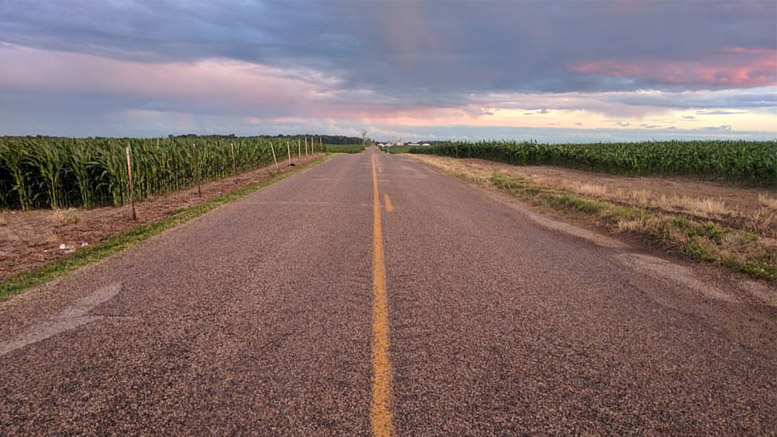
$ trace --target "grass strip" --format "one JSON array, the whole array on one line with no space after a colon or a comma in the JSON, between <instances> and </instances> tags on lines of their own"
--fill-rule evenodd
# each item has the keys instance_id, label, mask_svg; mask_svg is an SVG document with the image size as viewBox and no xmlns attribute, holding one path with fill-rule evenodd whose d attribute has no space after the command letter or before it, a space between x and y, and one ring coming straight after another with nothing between
<instances>
[{"instance_id":1,"label":"grass strip","mask_svg":"<svg viewBox=\"0 0 777 437\"><path fill-rule=\"evenodd\" d=\"M130 247L166 230L193 219L229 202L236 200L267 186L293 175L305 169L321 163L334 155L326 155L301 165L290 171L274 175L263 181L254 183L207 201L203 204L195 205L179 209L173 215L114 235L99 244L78 249L72 254L41 266L18 274L8 278L0 284L0 302L5 300L29 288L40 285L74 271L79 268L110 256Z\"/></svg>"},{"instance_id":2,"label":"grass strip","mask_svg":"<svg viewBox=\"0 0 777 437\"><path fill-rule=\"evenodd\" d=\"M565 189L556 189L533 182L523 177L502 172L482 171L468 166L466 162L458 163L466 167L466 171L454 171L442 164L425 160L417 161L474 184L507 193L540 208L548 208L563 212L568 217L582 221L592 222L612 233L630 233L679 255L703 262L713 262L754 278L769 281L777 281L777 253L766 239L754 232L730 227L708 220L696 220L676 214L658 212L636 206L628 206L597 199L590 199Z\"/></svg>"}]
</instances>

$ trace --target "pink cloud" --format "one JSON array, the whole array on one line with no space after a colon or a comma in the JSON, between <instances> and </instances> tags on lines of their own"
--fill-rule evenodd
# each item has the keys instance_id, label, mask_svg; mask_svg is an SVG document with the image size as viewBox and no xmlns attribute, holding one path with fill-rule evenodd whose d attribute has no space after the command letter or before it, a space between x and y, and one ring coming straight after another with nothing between
<instances>
[{"instance_id":1,"label":"pink cloud","mask_svg":"<svg viewBox=\"0 0 777 437\"><path fill-rule=\"evenodd\" d=\"M126 95L157 99L171 98L197 100L215 99L236 102L254 102L275 103L302 102L319 100L338 80L327 78L314 71L292 71L264 65L227 59L208 59L191 63L181 62L153 63L119 60L77 53L42 50L6 44L0 46L0 57L6 61L0 71L0 88L63 92L86 92L110 95Z\"/></svg>"},{"instance_id":2,"label":"pink cloud","mask_svg":"<svg viewBox=\"0 0 777 437\"><path fill-rule=\"evenodd\" d=\"M42 50L0 43L0 57L4 62L0 74L0 91L35 91L53 95L59 100L82 94L98 95L128 103L110 106L109 110L139 122L163 120L165 124L187 130L207 116L212 123L220 123L227 117L236 117L247 125L278 123L299 124L313 119L333 124L344 122L415 126L441 126L470 125L474 126L537 125L541 118L553 118L548 123L568 118L578 122L577 115L586 112L625 117L640 117L667 111L667 101L680 100L694 107L724 107L713 103L733 93L737 95L756 93L760 100L763 90L719 90L687 91L681 94L658 91L591 93L487 93L466 95L456 106L433 106L411 100L390 98L374 90L343 87L343 80L309 69L290 69L221 58L207 59L195 62L137 62L69 52ZM627 77L643 77L646 73L657 74L668 69L649 70L650 63L616 66L607 71ZM775 55L774 51L732 48L718 55L737 58L760 59ZM551 111L549 116L526 119L510 112L539 111ZM592 71L605 65L594 63L587 67Z\"/></svg>"},{"instance_id":3,"label":"pink cloud","mask_svg":"<svg viewBox=\"0 0 777 437\"><path fill-rule=\"evenodd\" d=\"M603 75L611 77L644 79L666 84L701 85L710 85L718 87L743 88L770 86L777 84L777 50L767 49L750 49L738 47L730 47L710 55L702 56L698 60L680 61L664 61L649 59L630 60L626 61L611 59L585 61L572 65L570 70L579 73Z\"/></svg>"}]
</instances>

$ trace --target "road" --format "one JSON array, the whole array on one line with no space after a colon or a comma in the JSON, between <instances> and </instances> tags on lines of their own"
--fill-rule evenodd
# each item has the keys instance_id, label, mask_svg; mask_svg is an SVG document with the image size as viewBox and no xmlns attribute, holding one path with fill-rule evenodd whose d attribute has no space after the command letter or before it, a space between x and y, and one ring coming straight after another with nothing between
<instances>
[{"instance_id":1,"label":"road","mask_svg":"<svg viewBox=\"0 0 777 437\"><path fill-rule=\"evenodd\" d=\"M543 225L522 209L406 158L378 153L374 148L357 155L341 155L162 234L109 259L0 304L0 435L65 434L441 435L591 434L762 435L777 431L777 353L773 348L777 313L707 293L696 285L624 263L636 249L593 242ZM686 271L664 266L669 276Z\"/></svg>"}]
</instances>

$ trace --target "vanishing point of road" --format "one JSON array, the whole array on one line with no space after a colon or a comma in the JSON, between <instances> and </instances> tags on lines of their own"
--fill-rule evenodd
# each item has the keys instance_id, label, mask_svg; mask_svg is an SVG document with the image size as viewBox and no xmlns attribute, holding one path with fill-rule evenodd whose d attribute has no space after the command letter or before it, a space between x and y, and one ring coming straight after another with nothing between
<instances>
[{"instance_id":1,"label":"vanishing point of road","mask_svg":"<svg viewBox=\"0 0 777 437\"><path fill-rule=\"evenodd\" d=\"M383 154L372 148L363 154L337 156L162 234L109 259L0 304L0 435L76 434L345 435L424 436L574 434L767 435L777 433L777 352L771 347L777 335L774 312L751 313L745 306L700 292L697 281L676 281L622 261L641 258L625 246L601 244L543 225L526 210L406 158Z\"/></svg>"}]
</instances>

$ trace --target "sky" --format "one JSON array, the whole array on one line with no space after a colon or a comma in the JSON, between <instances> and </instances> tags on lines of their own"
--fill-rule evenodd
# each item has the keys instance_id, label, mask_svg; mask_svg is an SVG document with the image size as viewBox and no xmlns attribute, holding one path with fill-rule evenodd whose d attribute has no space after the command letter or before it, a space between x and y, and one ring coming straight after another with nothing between
<instances>
[{"instance_id":1,"label":"sky","mask_svg":"<svg viewBox=\"0 0 777 437\"><path fill-rule=\"evenodd\" d=\"M435 140L534 139L541 142L649 140L710 138L733 139L777 139L777 1L637 0L589 1L330 1L318 2L227 0L192 1L68 0L0 0L0 135L151 136L188 133L245 135L315 133L359 136L364 128L373 139Z\"/></svg>"}]
</instances>

